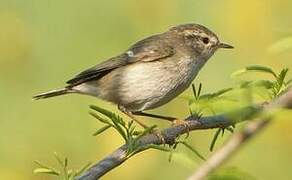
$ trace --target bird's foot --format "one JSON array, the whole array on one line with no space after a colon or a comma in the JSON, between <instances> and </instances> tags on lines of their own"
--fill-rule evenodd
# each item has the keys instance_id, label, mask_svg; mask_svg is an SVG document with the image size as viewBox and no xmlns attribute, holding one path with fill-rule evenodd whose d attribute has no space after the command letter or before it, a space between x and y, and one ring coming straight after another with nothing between
<instances>
[{"instance_id":1,"label":"bird's foot","mask_svg":"<svg viewBox=\"0 0 292 180\"><path fill-rule=\"evenodd\" d=\"M186 127L186 135L187 133L186 139L189 135L190 129L190 124L189 126L188 121L183 120L179 119L174 119L176 120L172 121L172 126L180 126L180 125L184 126L185 129Z\"/></svg>"},{"instance_id":2,"label":"bird's foot","mask_svg":"<svg viewBox=\"0 0 292 180\"><path fill-rule=\"evenodd\" d=\"M158 137L161 143L161 144L165 145L166 143L164 138L161 132L158 128L156 128L152 130L151 133L155 135L157 137Z\"/></svg>"}]
</instances>

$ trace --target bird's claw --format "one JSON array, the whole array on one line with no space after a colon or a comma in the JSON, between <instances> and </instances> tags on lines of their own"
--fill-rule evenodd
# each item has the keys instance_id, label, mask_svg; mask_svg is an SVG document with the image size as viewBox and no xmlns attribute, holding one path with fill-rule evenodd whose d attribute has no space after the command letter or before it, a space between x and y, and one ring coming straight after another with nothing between
<instances>
[{"instance_id":1,"label":"bird's claw","mask_svg":"<svg viewBox=\"0 0 292 180\"><path fill-rule=\"evenodd\" d=\"M158 137L160 141L164 146L166 144L165 140L161 132L158 128L154 128L156 129L153 129L151 133L152 133L157 137Z\"/></svg>"},{"instance_id":2,"label":"bird's claw","mask_svg":"<svg viewBox=\"0 0 292 180\"><path fill-rule=\"evenodd\" d=\"M183 125L186 129L187 130L186 134L186 138L189 137L190 127L187 121L179 119L177 119L172 122L172 126L176 126Z\"/></svg>"}]
</instances>

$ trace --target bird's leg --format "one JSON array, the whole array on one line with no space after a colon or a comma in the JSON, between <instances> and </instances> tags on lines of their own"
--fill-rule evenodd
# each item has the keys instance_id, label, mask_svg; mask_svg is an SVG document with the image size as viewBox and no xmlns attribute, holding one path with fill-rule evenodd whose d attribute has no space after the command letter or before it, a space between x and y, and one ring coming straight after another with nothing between
<instances>
[{"instance_id":1,"label":"bird's leg","mask_svg":"<svg viewBox=\"0 0 292 180\"><path fill-rule=\"evenodd\" d=\"M118 109L121 111L137 123L142 127L145 129L149 128L149 127L139 120L133 115L135 114L131 112L126 110L127 109L122 106L118 106ZM163 145L164 143L165 145L165 141L162 135L159 130L155 128L152 132L153 133L159 138Z\"/></svg>"},{"instance_id":2,"label":"bird's leg","mask_svg":"<svg viewBox=\"0 0 292 180\"><path fill-rule=\"evenodd\" d=\"M135 117L132 112L125 110L127 109L122 106L118 106L118 109L121 111L137 123L142 127L145 129L146 129L149 127L146 125Z\"/></svg>"},{"instance_id":3,"label":"bird's leg","mask_svg":"<svg viewBox=\"0 0 292 180\"><path fill-rule=\"evenodd\" d=\"M134 115L143 116L155 118L161 119L165 120L170 121L172 122L172 126L181 125L183 125L187 130L187 137L189 134L190 128L188 123L184 120L179 119L174 117L166 116L159 115L153 114L142 112L133 112Z\"/></svg>"},{"instance_id":4,"label":"bird's leg","mask_svg":"<svg viewBox=\"0 0 292 180\"><path fill-rule=\"evenodd\" d=\"M164 120L170 121L172 122L176 120L177 118L166 116L159 115L153 114L142 112L133 112L134 115L143 116L149 117L156 118Z\"/></svg>"}]
</instances>

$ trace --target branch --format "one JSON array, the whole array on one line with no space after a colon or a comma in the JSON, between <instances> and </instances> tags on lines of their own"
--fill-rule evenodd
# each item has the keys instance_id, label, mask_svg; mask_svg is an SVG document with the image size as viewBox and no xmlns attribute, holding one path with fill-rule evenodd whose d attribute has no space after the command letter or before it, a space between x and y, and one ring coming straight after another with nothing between
<instances>
[{"instance_id":1,"label":"branch","mask_svg":"<svg viewBox=\"0 0 292 180\"><path fill-rule=\"evenodd\" d=\"M208 175L216 169L224 162L230 158L232 154L233 154L248 140L260 131L270 123L270 119L266 120L256 121L249 122L247 126L244 130L239 133L234 134L226 143L209 158L196 170L194 174L189 177L188 180L201 180L208 176Z\"/></svg>"},{"instance_id":2,"label":"branch","mask_svg":"<svg viewBox=\"0 0 292 180\"><path fill-rule=\"evenodd\" d=\"M221 128L225 128L246 120L251 119L256 115L265 110L275 106L280 107L292 107L292 91L290 91L284 95L277 100L273 103L266 105L253 106L241 109L241 110L225 114L205 117L200 118L193 116L186 118L187 126L183 125L179 125L165 129L161 132L164 142L160 139L162 138L154 134L150 134L146 135L139 140L139 147L141 147L139 151L134 154L149 149L149 145L153 144L160 145L165 143L171 145L175 143L176 138L190 131L204 129ZM94 165L79 177L76 179L81 180L94 180L98 179L130 158L127 154L127 144L125 144L103 159Z\"/></svg>"},{"instance_id":3,"label":"branch","mask_svg":"<svg viewBox=\"0 0 292 180\"><path fill-rule=\"evenodd\" d=\"M240 132L236 133L232 136L230 138L227 142L210 157L196 170L194 174L189 177L188 180L201 180L205 178L216 169L226 161L231 158L231 156L235 154L235 152L239 150L247 141L253 137L258 133L264 129L267 125L271 123L272 116L269 116L264 119L256 121L252 121L248 123L246 127ZM265 110L267 112L273 108L277 107L278 108L286 108L291 109L292 107L292 90L291 90L285 94L279 98L279 99L272 103L267 106Z\"/></svg>"}]
</instances>

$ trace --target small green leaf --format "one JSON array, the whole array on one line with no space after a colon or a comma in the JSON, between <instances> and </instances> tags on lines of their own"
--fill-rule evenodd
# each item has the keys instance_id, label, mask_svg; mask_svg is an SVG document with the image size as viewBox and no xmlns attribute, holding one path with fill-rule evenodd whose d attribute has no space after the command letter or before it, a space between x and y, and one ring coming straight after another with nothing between
<instances>
[{"instance_id":1,"label":"small green leaf","mask_svg":"<svg viewBox=\"0 0 292 180\"><path fill-rule=\"evenodd\" d=\"M57 153L58 152L54 152L55 159L56 159L59 164L63 169L64 165L62 161Z\"/></svg>"},{"instance_id":2,"label":"small green leaf","mask_svg":"<svg viewBox=\"0 0 292 180\"><path fill-rule=\"evenodd\" d=\"M113 113L107 110L100 107L94 105L90 105L90 108L106 116L110 118L112 117Z\"/></svg>"},{"instance_id":3,"label":"small green leaf","mask_svg":"<svg viewBox=\"0 0 292 180\"><path fill-rule=\"evenodd\" d=\"M134 130L133 135L137 136L143 132L144 131L135 131Z\"/></svg>"},{"instance_id":4,"label":"small green leaf","mask_svg":"<svg viewBox=\"0 0 292 180\"><path fill-rule=\"evenodd\" d=\"M267 80L257 80L259 81L254 81L252 84L252 85L257 86L261 86L266 88L267 89L271 89L274 85L275 84L271 81Z\"/></svg>"},{"instance_id":5,"label":"small green leaf","mask_svg":"<svg viewBox=\"0 0 292 180\"><path fill-rule=\"evenodd\" d=\"M201 84L200 82L199 87L197 92L195 84L192 84L193 96L194 94L195 99L199 99L201 93L202 87L202 82Z\"/></svg>"},{"instance_id":6,"label":"small green leaf","mask_svg":"<svg viewBox=\"0 0 292 180\"><path fill-rule=\"evenodd\" d=\"M205 94L201 96L201 99L206 99L204 98L208 99L215 98L220 96L234 89L232 88L226 88L221 90L220 90L216 92L208 94Z\"/></svg>"},{"instance_id":7,"label":"small green leaf","mask_svg":"<svg viewBox=\"0 0 292 180\"><path fill-rule=\"evenodd\" d=\"M260 65L250 65L252 66L248 66L243 69L239 69L241 70L235 71L234 74L233 72L231 76L234 77L238 76L251 71L263 72L271 74L275 77L277 77L276 73L269 67L264 66Z\"/></svg>"},{"instance_id":8,"label":"small green leaf","mask_svg":"<svg viewBox=\"0 0 292 180\"><path fill-rule=\"evenodd\" d=\"M68 164L68 159L69 158L65 157L64 164L64 168L67 168Z\"/></svg>"},{"instance_id":9,"label":"small green leaf","mask_svg":"<svg viewBox=\"0 0 292 180\"><path fill-rule=\"evenodd\" d=\"M199 83L198 94L197 93L198 97L200 97L202 88L202 83Z\"/></svg>"},{"instance_id":10,"label":"small green leaf","mask_svg":"<svg viewBox=\"0 0 292 180\"><path fill-rule=\"evenodd\" d=\"M129 132L131 136L134 136L135 134L135 130L136 126L132 125L129 127Z\"/></svg>"},{"instance_id":11,"label":"small green leaf","mask_svg":"<svg viewBox=\"0 0 292 180\"><path fill-rule=\"evenodd\" d=\"M94 133L93 132L93 136L96 136L100 134L105 131L111 127L113 127L111 125L107 125L99 129Z\"/></svg>"},{"instance_id":12,"label":"small green leaf","mask_svg":"<svg viewBox=\"0 0 292 180\"><path fill-rule=\"evenodd\" d=\"M292 83L292 79L291 79L287 81L286 84L289 85Z\"/></svg>"},{"instance_id":13,"label":"small green leaf","mask_svg":"<svg viewBox=\"0 0 292 180\"><path fill-rule=\"evenodd\" d=\"M103 118L95 113L93 112L89 112L89 114L101 122L107 124L111 124L107 119Z\"/></svg>"},{"instance_id":14,"label":"small green leaf","mask_svg":"<svg viewBox=\"0 0 292 180\"><path fill-rule=\"evenodd\" d=\"M43 168L50 169L51 169L49 166L45 165L40 162L36 160L35 159L34 163Z\"/></svg>"},{"instance_id":15,"label":"small green leaf","mask_svg":"<svg viewBox=\"0 0 292 180\"><path fill-rule=\"evenodd\" d=\"M193 94L196 99L197 95L195 84L192 84L192 88Z\"/></svg>"},{"instance_id":16,"label":"small green leaf","mask_svg":"<svg viewBox=\"0 0 292 180\"><path fill-rule=\"evenodd\" d=\"M59 176L60 174L61 173L54 171L56 170L45 168L37 168L32 172L36 174L40 173L54 175Z\"/></svg>"},{"instance_id":17,"label":"small green leaf","mask_svg":"<svg viewBox=\"0 0 292 180\"><path fill-rule=\"evenodd\" d=\"M210 145L210 146L209 150L212 151L213 151L213 149L217 140L220 133L222 129L220 128L219 128L214 135L214 136Z\"/></svg>"},{"instance_id":18,"label":"small green leaf","mask_svg":"<svg viewBox=\"0 0 292 180\"><path fill-rule=\"evenodd\" d=\"M182 144L189 149L201 159L204 160L206 160L197 150L187 143L183 141L182 142L178 142Z\"/></svg>"},{"instance_id":19,"label":"small green leaf","mask_svg":"<svg viewBox=\"0 0 292 180\"><path fill-rule=\"evenodd\" d=\"M245 69L242 69L238 70L232 73L231 76L232 77L236 77L241 75L247 72L247 70Z\"/></svg>"},{"instance_id":20,"label":"small green leaf","mask_svg":"<svg viewBox=\"0 0 292 180\"><path fill-rule=\"evenodd\" d=\"M120 135L122 136L126 143L128 140L127 133L128 129L127 129L125 121L119 116L112 112L97 106L91 105L90 104L90 108L104 115L109 118L112 122L114 124L112 124L107 120L104 119L100 117L94 113L91 113L91 115L92 115L102 122L112 126L113 128L117 130ZM103 128L102 130L104 130Z\"/></svg>"},{"instance_id":21,"label":"small green leaf","mask_svg":"<svg viewBox=\"0 0 292 180\"><path fill-rule=\"evenodd\" d=\"M239 86L239 88L246 88L250 87L250 85L254 82L252 81L242 81Z\"/></svg>"},{"instance_id":22,"label":"small green leaf","mask_svg":"<svg viewBox=\"0 0 292 180\"><path fill-rule=\"evenodd\" d=\"M114 118L113 117L112 121L114 124L114 126L113 126L123 138L127 144L128 139L125 131L122 127L118 119Z\"/></svg>"},{"instance_id":23,"label":"small green leaf","mask_svg":"<svg viewBox=\"0 0 292 180\"><path fill-rule=\"evenodd\" d=\"M288 68L283 68L285 69L282 69L277 78L277 81L280 87L282 87L282 86L284 83L284 81L288 71Z\"/></svg>"},{"instance_id":24,"label":"small green leaf","mask_svg":"<svg viewBox=\"0 0 292 180\"><path fill-rule=\"evenodd\" d=\"M149 133L158 126L156 125L152 125L154 126L151 126L146 129L136 137L136 140L138 140L142 137Z\"/></svg>"}]
</instances>

